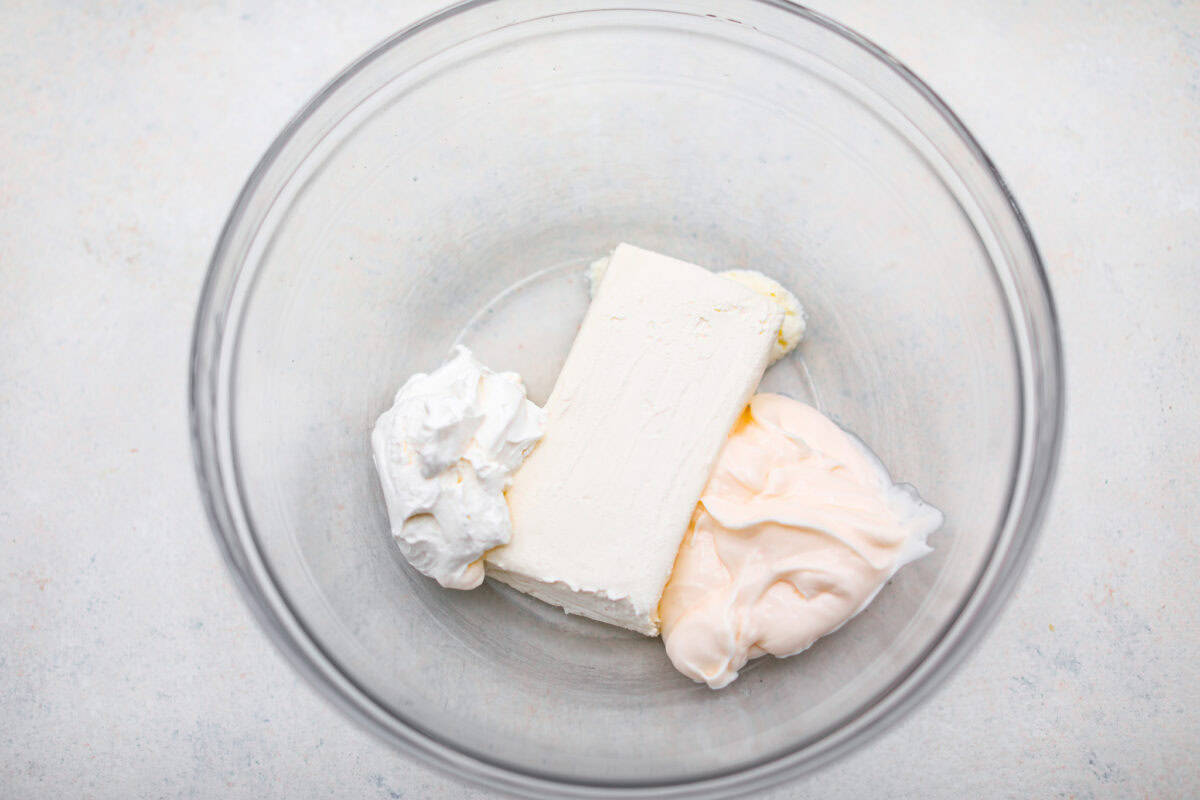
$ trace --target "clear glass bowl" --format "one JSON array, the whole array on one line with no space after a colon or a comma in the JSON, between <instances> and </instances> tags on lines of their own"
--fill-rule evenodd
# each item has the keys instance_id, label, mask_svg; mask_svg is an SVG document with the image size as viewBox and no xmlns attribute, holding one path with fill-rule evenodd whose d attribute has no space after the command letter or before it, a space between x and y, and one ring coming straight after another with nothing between
<instances>
[{"instance_id":1,"label":"clear glass bowl","mask_svg":"<svg viewBox=\"0 0 1200 800\"><path fill-rule=\"evenodd\" d=\"M192 422L200 480L217 537L243 593L270 635L304 675L349 714L401 749L476 783L536 796L711 796L751 790L794 776L852 748L927 695L977 639L1010 591L1030 548L1054 470L1061 422L1062 376L1054 310L1036 250L1015 203L980 147L934 93L883 51L834 22L796 6L761 0L651 0L636 8L595 8L586 0L505 0L461 4L396 35L357 62L320 93L274 142L239 198L217 247L198 312L192 367ZM473 592L447 592L408 568L391 541L367 442L371 424L409 373L434 367L462 340L494 368L520 370L536 399L545 399L587 301L583 269L622 240L716 268L756 268L785 282L809 309L809 334L797 356L771 369L765 385L815 403L870 443L898 479L912 483L947 515L932 555L903 570L863 615L798 658L754 661L735 684L716 693L675 673L656 640L566 615L491 582Z\"/></svg>"}]
</instances>

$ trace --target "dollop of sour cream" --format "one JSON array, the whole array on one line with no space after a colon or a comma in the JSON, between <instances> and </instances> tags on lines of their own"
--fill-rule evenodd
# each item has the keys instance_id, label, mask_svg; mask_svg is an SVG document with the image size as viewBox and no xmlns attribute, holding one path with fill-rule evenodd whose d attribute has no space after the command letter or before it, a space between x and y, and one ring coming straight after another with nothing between
<instances>
[{"instance_id":1,"label":"dollop of sour cream","mask_svg":"<svg viewBox=\"0 0 1200 800\"><path fill-rule=\"evenodd\" d=\"M516 372L496 373L477 361L467 348L458 346L452 359L431 373L418 373L409 378L396 394L393 406L379 417L371 435L374 460L380 478L392 532L404 557L420 572L453 589L475 589L484 579L483 554L511 540L512 526L504 494L514 472L544 434L545 412L527 398L524 383Z\"/></svg>"}]
</instances>

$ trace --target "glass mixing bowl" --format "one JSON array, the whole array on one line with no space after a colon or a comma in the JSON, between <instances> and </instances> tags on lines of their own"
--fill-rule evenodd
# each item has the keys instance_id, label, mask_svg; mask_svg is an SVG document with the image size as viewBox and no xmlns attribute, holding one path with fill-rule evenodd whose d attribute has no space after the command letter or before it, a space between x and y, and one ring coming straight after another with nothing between
<instances>
[{"instance_id":1,"label":"glass mixing bowl","mask_svg":"<svg viewBox=\"0 0 1200 800\"><path fill-rule=\"evenodd\" d=\"M618 794L706 796L748 791L795 775L852 748L925 696L973 644L1007 595L1028 555L1054 469L1061 421L1062 376L1054 310L1035 247L1013 199L978 144L931 91L883 51L832 21L796 6L762 0L649 0L634 8L593 8L594 0L501 0L456 6L385 41L326 87L274 142L237 201L216 250L199 307L192 364L192 423L201 484L215 531L242 591L271 637L306 677L350 715L404 751L476 783L527 795L592 797ZM585 265L623 240L717 269L753 268L779 279L801 298L809 313L809 335L796 355L771 369L763 385L814 403L869 442L898 479L913 484L947 515L933 554L903 570L864 614L799 657L756 660L731 687L715 692L674 672L659 641L564 614L490 581L475 592L446 591L408 567L392 542L369 449L369 429L407 375L434 367L463 341L493 368L519 370L539 402L547 395L587 303Z\"/></svg>"}]
</instances>

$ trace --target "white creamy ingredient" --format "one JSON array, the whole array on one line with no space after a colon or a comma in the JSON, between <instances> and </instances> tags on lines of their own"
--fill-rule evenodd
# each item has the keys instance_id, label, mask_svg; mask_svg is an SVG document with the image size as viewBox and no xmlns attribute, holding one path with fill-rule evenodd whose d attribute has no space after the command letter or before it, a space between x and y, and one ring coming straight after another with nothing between
<instances>
[{"instance_id":1,"label":"white creamy ingredient","mask_svg":"<svg viewBox=\"0 0 1200 800\"><path fill-rule=\"evenodd\" d=\"M806 329L806 317L805 312L797 297L778 282L762 273L754 270L730 270L719 273L720 276L736 281L776 303L784 312L783 320L771 353L771 363L776 362L794 350L802 339Z\"/></svg>"},{"instance_id":2,"label":"white creamy ingredient","mask_svg":"<svg viewBox=\"0 0 1200 800\"><path fill-rule=\"evenodd\" d=\"M781 309L758 294L695 265L622 244L615 250L605 279L589 309L546 406L546 436L516 475L508 496L515 532L511 543L487 554L488 574L534 596L575 613L651 635L658 633L657 606L691 514L726 436L760 380L781 323Z\"/></svg>"},{"instance_id":3,"label":"white creamy ingredient","mask_svg":"<svg viewBox=\"0 0 1200 800\"><path fill-rule=\"evenodd\" d=\"M803 307L797 297L778 282L763 273L753 270L728 270L716 274L741 284L774 302L783 312L783 319L770 358L770 363L775 363L794 350L802 339L806 330L806 315ZM590 296L594 298L607 271L611 256L605 256L590 263L587 269Z\"/></svg>"},{"instance_id":4,"label":"white creamy ingredient","mask_svg":"<svg viewBox=\"0 0 1200 800\"><path fill-rule=\"evenodd\" d=\"M545 424L545 411L526 399L524 383L516 373L496 373L479 363L465 347L459 346L451 360L430 374L416 373L399 389L392 407L378 418L372 434L372 445L393 534L404 556L416 569L448 588L470 589L480 585L484 576L482 557L490 549L510 542L512 527L504 494L514 472L541 437Z\"/></svg>"}]
</instances>

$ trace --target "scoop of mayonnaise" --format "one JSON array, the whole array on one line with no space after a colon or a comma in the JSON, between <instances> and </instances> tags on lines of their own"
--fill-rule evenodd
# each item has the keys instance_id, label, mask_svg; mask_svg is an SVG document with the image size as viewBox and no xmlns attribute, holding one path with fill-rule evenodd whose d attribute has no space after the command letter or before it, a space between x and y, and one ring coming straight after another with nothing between
<instances>
[{"instance_id":1,"label":"scoop of mayonnaise","mask_svg":"<svg viewBox=\"0 0 1200 800\"><path fill-rule=\"evenodd\" d=\"M756 394L730 434L697 507L658 609L668 656L680 672L715 689L729 685L748 660L767 653L782 657L797 654L862 611L900 567L930 552L925 539L942 524L943 514L919 498L911 486L894 484L883 465L864 444L810 406L779 395Z\"/></svg>"}]
</instances>

